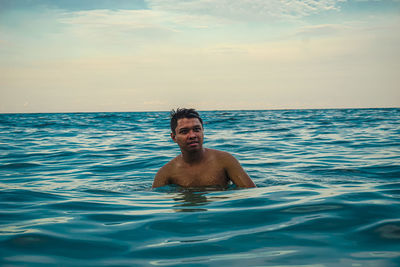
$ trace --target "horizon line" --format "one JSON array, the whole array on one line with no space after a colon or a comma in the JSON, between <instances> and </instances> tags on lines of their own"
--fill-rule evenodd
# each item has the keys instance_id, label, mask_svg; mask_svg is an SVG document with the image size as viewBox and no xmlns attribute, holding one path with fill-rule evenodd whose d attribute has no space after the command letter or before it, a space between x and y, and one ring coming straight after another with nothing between
<instances>
[{"instance_id":1,"label":"horizon line","mask_svg":"<svg viewBox=\"0 0 400 267\"><path fill-rule=\"evenodd\" d=\"M195 109L200 112L217 111L273 111L296 110L333 110L356 109L399 109L400 106L393 106L391 107L339 107L333 108L335 107L323 108L279 108L257 109ZM139 111L141 110L133 111L65 111L43 112L0 112L0 115L15 114L69 114L92 113L134 113L157 112L170 112L172 109L168 110L145 110ZM192 108L191 106L186 108Z\"/></svg>"}]
</instances>

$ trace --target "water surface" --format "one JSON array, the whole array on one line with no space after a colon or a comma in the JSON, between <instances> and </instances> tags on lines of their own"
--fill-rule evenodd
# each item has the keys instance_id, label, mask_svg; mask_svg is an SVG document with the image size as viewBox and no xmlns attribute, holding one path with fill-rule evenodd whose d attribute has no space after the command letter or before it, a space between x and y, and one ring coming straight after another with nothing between
<instances>
[{"instance_id":1,"label":"water surface","mask_svg":"<svg viewBox=\"0 0 400 267\"><path fill-rule=\"evenodd\" d=\"M205 146L230 152L237 157L259 188L252 189L213 190L209 189L187 190L173 186L152 190L151 185L154 175L160 167L180 152L169 136L168 112L44 114L0 114L0 265L15 266L268 266L400 266L400 109L344 109L335 110L223 111L209 111L201 112L205 125Z\"/></svg>"}]
</instances>

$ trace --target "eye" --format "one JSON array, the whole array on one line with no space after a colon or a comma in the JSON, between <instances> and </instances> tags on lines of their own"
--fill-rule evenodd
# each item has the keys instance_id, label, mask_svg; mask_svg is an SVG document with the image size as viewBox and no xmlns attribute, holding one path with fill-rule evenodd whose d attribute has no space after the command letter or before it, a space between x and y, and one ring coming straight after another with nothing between
<instances>
[{"instance_id":1,"label":"eye","mask_svg":"<svg viewBox=\"0 0 400 267\"><path fill-rule=\"evenodd\" d=\"M197 132L201 131L201 128L199 127L195 127L194 130L195 131Z\"/></svg>"},{"instance_id":2,"label":"eye","mask_svg":"<svg viewBox=\"0 0 400 267\"><path fill-rule=\"evenodd\" d=\"M187 129L183 129L178 132L181 134L185 134L189 131Z\"/></svg>"}]
</instances>

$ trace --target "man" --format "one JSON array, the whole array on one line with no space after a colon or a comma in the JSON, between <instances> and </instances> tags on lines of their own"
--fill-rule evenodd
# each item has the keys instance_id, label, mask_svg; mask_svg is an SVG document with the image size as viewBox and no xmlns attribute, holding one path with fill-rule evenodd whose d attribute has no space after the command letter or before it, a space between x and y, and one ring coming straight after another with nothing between
<instances>
[{"instance_id":1,"label":"man","mask_svg":"<svg viewBox=\"0 0 400 267\"><path fill-rule=\"evenodd\" d=\"M205 187L210 186L223 187L227 187L231 181L239 187L256 187L256 186L241 166L239 162L229 153L203 147L203 141L204 135L203 130L203 122L198 113L193 109L179 109L171 111L171 139L180 146L181 154L176 157L161 168L156 175L153 183L153 187L159 187L170 184L175 184L184 187Z\"/></svg>"}]
</instances>

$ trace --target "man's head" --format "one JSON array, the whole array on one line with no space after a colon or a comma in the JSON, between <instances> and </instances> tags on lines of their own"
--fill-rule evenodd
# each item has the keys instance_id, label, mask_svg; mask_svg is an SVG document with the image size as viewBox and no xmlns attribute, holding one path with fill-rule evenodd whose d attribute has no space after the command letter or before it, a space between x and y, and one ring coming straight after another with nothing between
<instances>
[{"instance_id":1,"label":"man's head","mask_svg":"<svg viewBox=\"0 0 400 267\"><path fill-rule=\"evenodd\" d=\"M203 124L202 120L197 112L193 109L177 109L176 111L172 110L171 113L171 137L179 146L182 152L184 151L189 152L198 151L202 149L203 139L204 139L203 130Z\"/></svg>"},{"instance_id":2,"label":"man's head","mask_svg":"<svg viewBox=\"0 0 400 267\"><path fill-rule=\"evenodd\" d=\"M172 134L176 135L176 128L178 124L178 120L181 119L186 118L190 119L193 118L197 118L200 122L203 127L203 122L198 113L195 109L177 108L179 109L173 110L171 111L170 115L171 119L170 124Z\"/></svg>"}]
</instances>

